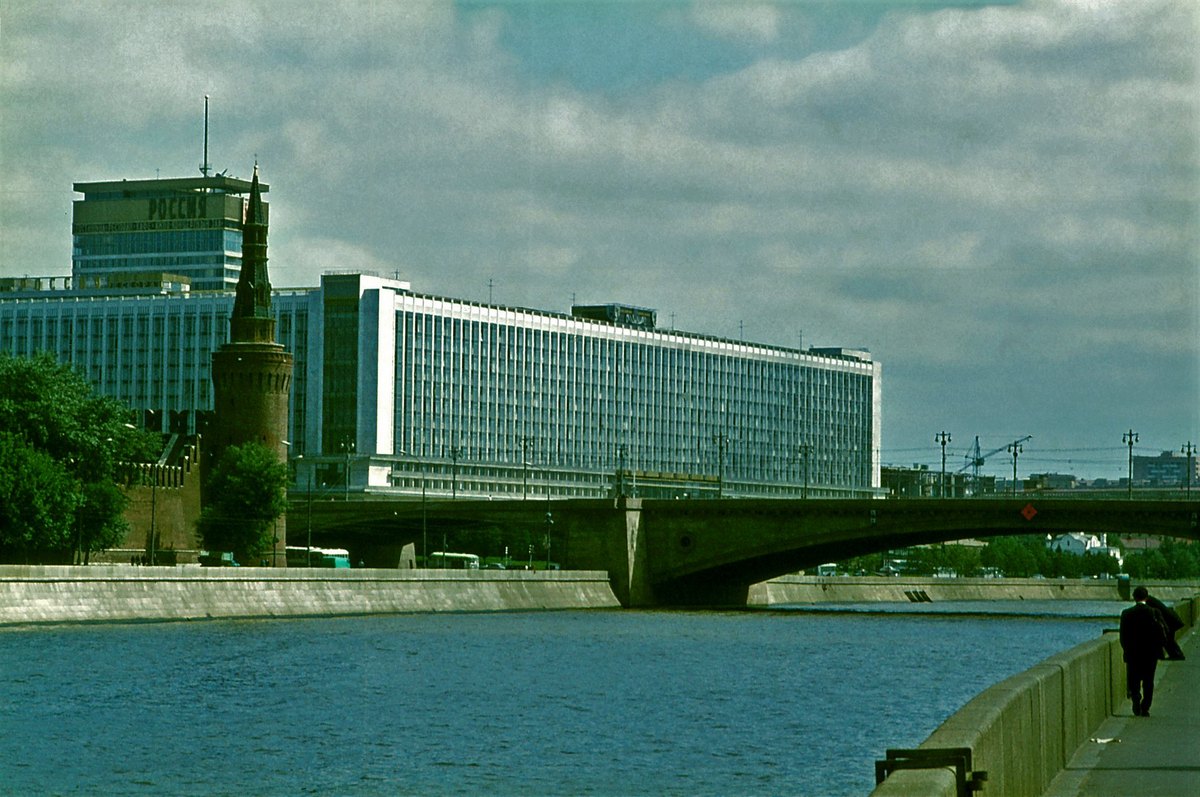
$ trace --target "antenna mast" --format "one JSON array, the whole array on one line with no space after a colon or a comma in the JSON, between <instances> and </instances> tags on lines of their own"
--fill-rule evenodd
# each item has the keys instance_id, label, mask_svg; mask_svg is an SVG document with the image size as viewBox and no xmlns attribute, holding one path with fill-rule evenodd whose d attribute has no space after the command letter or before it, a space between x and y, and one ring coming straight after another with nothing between
<instances>
[{"instance_id":1,"label":"antenna mast","mask_svg":"<svg viewBox=\"0 0 1200 797\"><path fill-rule=\"evenodd\" d=\"M199 167L200 171L204 177L208 177L211 166L208 161L209 112L209 94L204 95L204 141L203 160Z\"/></svg>"}]
</instances>

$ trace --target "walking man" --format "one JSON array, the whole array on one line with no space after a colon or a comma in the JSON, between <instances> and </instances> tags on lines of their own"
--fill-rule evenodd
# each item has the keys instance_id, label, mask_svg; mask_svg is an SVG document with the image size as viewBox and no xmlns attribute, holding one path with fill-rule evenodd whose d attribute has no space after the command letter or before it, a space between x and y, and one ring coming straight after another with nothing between
<instances>
[{"instance_id":1,"label":"walking man","mask_svg":"<svg viewBox=\"0 0 1200 797\"><path fill-rule=\"evenodd\" d=\"M1186 657L1175 638L1176 633L1186 625L1173 608L1165 604L1154 596L1148 594L1146 601L1150 607L1158 611L1160 618L1165 626L1166 636L1164 648L1167 660L1184 660Z\"/></svg>"},{"instance_id":2,"label":"walking man","mask_svg":"<svg viewBox=\"0 0 1200 797\"><path fill-rule=\"evenodd\" d=\"M1131 700L1134 715L1148 717L1153 695L1155 671L1166 640L1154 608L1147 604L1148 590L1140 585L1133 592L1135 604L1121 613L1119 637L1127 672L1127 691Z\"/></svg>"}]
</instances>

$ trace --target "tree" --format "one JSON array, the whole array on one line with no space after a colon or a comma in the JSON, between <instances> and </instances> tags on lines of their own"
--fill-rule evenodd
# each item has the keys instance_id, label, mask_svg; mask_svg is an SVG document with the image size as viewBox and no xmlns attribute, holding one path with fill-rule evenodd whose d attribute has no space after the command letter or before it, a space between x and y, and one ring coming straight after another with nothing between
<instances>
[{"instance_id":1,"label":"tree","mask_svg":"<svg viewBox=\"0 0 1200 797\"><path fill-rule=\"evenodd\" d=\"M71 547L70 532L81 497L77 484L63 465L44 452L34 449L22 438L11 432L0 432L0 548L5 560L25 563L41 561Z\"/></svg>"},{"instance_id":2,"label":"tree","mask_svg":"<svg viewBox=\"0 0 1200 797\"><path fill-rule=\"evenodd\" d=\"M208 499L197 523L197 529L201 544L209 551L231 551L239 562L257 563L262 554L274 547L274 524L286 508L287 467L270 449L254 442L227 448L208 477L205 489Z\"/></svg>"},{"instance_id":3,"label":"tree","mask_svg":"<svg viewBox=\"0 0 1200 797\"><path fill-rule=\"evenodd\" d=\"M114 485L119 461L145 461L156 448L154 437L129 425L132 410L118 401L98 395L80 374L46 353L27 359L0 353L0 435L7 435L0 461L0 495L5 496L1 512L5 520L0 531L0 561L41 562L70 562L76 549L85 553L111 547L124 537L127 527L121 515L127 499Z\"/></svg>"}]
</instances>

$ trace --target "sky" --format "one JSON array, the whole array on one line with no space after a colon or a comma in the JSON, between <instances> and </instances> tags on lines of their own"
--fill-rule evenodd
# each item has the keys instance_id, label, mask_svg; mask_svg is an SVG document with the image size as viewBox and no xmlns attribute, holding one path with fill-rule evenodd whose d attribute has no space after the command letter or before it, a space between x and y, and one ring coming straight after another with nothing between
<instances>
[{"instance_id":1,"label":"sky","mask_svg":"<svg viewBox=\"0 0 1200 797\"><path fill-rule=\"evenodd\" d=\"M270 268L275 287L317 285L323 272L356 269L407 280L419 292L563 312L576 303L620 302L657 309L660 326L792 347L867 348L883 367L883 463L940 467L939 432L949 432L947 471L962 468L977 435L984 453L1026 435L1017 470L1119 479L1127 469L1126 431L1138 433L1133 454L1154 456L1200 440L1200 7L1191 0L1030 0L1026 2L467 2L176 2L0 0L0 276L70 274L72 182L196 175L203 155L203 96L210 95L209 160L215 170L249 178L257 158L271 205ZM1012 459L1004 451L988 459L983 474L1011 475Z\"/></svg>"}]
</instances>

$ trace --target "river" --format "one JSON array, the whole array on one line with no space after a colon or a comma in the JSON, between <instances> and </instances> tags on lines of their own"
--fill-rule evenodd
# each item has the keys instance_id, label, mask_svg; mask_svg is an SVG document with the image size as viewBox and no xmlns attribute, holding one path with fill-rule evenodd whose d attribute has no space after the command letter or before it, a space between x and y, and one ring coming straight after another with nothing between
<instances>
[{"instance_id":1,"label":"river","mask_svg":"<svg viewBox=\"0 0 1200 797\"><path fill-rule=\"evenodd\" d=\"M992 684L1112 627L1120 603L1001 603L841 606L841 611L800 607L734 612L589 611L32 627L0 630L0 791L16 794L200 795L397 794L729 795L734 794L866 795L874 785L873 763L889 747L914 747L970 698Z\"/></svg>"}]
</instances>

